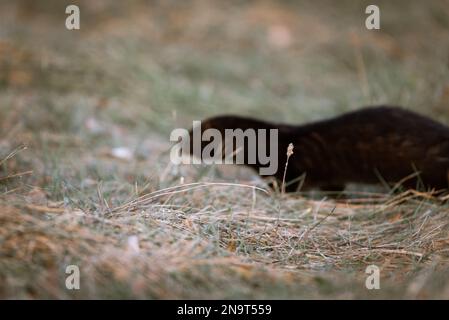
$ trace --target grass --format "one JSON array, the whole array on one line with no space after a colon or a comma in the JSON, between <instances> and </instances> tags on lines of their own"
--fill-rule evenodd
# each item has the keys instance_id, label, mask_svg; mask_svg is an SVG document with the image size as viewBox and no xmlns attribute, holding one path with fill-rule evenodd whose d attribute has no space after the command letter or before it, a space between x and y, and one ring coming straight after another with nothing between
<instances>
[{"instance_id":1,"label":"grass","mask_svg":"<svg viewBox=\"0 0 449 320\"><path fill-rule=\"evenodd\" d=\"M414 191L385 193L369 189L350 189L344 199L325 194L284 194L272 191L249 170L240 167L172 166L169 160L169 133L173 128L190 126L192 121L223 113L254 115L294 123L320 119L371 104L385 103L402 105L449 124L448 30L447 1L419 3L380 1L382 30L374 32L363 29L365 2L343 1L337 6L326 0L317 3L282 1L232 2L205 1L171 4L137 0L122 3L78 1L82 12L81 31L71 32L64 29L64 1L48 0L30 6L26 0L0 4L0 298L155 298L329 298L449 298L449 283L447 279L449 230L447 197ZM65 289L66 265L78 264L81 274L81 290L73 291ZM367 290L365 268L373 263L381 269L381 290ZM117 147L130 150L130 158L117 156Z\"/></svg>"}]
</instances>

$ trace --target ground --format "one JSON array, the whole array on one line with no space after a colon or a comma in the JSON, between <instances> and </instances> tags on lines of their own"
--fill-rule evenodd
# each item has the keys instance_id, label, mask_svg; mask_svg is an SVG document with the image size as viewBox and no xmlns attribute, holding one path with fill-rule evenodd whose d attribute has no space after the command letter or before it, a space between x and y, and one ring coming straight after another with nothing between
<instances>
[{"instance_id":1,"label":"ground","mask_svg":"<svg viewBox=\"0 0 449 320\"><path fill-rule=\"evenodd\" d=\"M365 9L372 1L265 1L63 1L0 1L0 298L41 298L260 298L285 299L308 298L342 299L363 298L449 298L448 261L449 230L447 197L421 192L374 191L353 189L346 197L336 199L327 194L284 194L272 191L250 170L235 167L173 166L169 159L171 129L190 126L193 121L226 112L300 124L374 104L400 105L449 124L449 1L376 1L381 10L381 30L371 31L364 27ZM65 6L78 3L81 11L81 30L69 32L65 27ZM65 285L68 265L77 265L80 271L80 290L68 290ZM365 285L368 265L376 265L380 271L380 290L368 290Z\"/></svg>"}]
</instances>

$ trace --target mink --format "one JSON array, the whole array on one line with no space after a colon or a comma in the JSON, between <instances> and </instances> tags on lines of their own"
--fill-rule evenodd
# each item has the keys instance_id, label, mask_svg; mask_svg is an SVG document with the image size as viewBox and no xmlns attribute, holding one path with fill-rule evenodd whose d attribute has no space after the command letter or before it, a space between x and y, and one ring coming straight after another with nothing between
<instances>
[{"instance_id":1,"label":"mink","mask_svg":"<svg viewBox=\"0 0 449 320\"><path fill-rule=\"evenodd\" d=\"M399 107L377 106L359 109L330 119L298 125L284 124L258 120L254 118L228 115L214 117L202 121L202 131L212 127L223 133L225 129L278 129L278 168L273 177L281 184L283 180L288 144L293 143L293 154L289 157L285 178L287 186L286 191L291 192L300 190L319 189L326 191L342 191L348 183L401 185L406 188L420 188L440 190L448 188L449 152L449 127L422 115ZM252 164L246 162L243 164L257 170L262 166L258 161ZM246 142L243 153L248 146ZM245 154L245 161L249 155Z\"/></svg>"}]
</instances>

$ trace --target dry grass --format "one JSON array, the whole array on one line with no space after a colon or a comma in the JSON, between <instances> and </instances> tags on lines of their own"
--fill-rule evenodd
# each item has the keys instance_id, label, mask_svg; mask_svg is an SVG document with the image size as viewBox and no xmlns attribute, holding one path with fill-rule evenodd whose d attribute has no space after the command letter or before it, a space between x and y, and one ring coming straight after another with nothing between
<instances>
[{"instance_id":1,"label":"dry grass","mask_svg":"<svg viewBox=\"0 0 449 320\"><path fill-rule=\"evenodd\" d=\"M371 103L400 103L444 122L448 121L449 81L447 33L449 24L444 12L448 1L432 1L426 6L410 6L403 2L382 2L384 32L370 33L360 29L360 10L365 2L343 1L339 7L327 7L328 0L319 4L264 1L247 3L191 0L186 6L134 0L126 6L105 1L80 1L84 15L80 33L68 33L62 26L60 11L65 2L49 0L33 8L26 0L1 4L0 16L0 130L0 298L8 298L338 298L449 298L449 250L449 208L446 195L413 191L382 193L352 189L343 197L321 194L287 194L272 191L248 169L170 166L168 132L175 127L188 126L192 120L224 112L255 114L296 123L322 118ZM81 291L65 289L65 266L77 264L81 272ZM372 263L381 268L381 290L365 289L365 268ZM116 149L126 147L131 157L117 157Z\"/></svg>"}]
</instances>

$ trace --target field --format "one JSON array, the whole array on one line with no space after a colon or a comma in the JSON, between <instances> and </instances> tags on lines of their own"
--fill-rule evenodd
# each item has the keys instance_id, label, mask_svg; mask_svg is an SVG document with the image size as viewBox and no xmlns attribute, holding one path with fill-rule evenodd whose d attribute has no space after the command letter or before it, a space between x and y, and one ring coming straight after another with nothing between
<instances>
[{"instance_id":1,"label":"field","mask_svg":"<svg viewBox=\"0 0 449 320\"><path fill-rule=\"evenodd\" d=\"M139 299L220 298L321 299L424 299L449 298L449 196L429 192L390 190L351 187L343 198L321 193L283 194L269 189L251 170L236 166L174 166L169 159L171 130L191 127L192 121L227 112L298 124L325 118L370 105L387 104L404 106L449 125L449 1L376 1L381 10L381 30L365 29L365 8L371 1L258 1L154 1L134 0L124 1L0 0L0 298L39 299L134 298ZM65 6L78 3L81 11L81 29L70 31L65 28ZM80 290L66 289L66 266L77 265L80 271ZM380 268L380 290L368 290L365 285L369 264Z\"/></svg>"}]
</instances>

